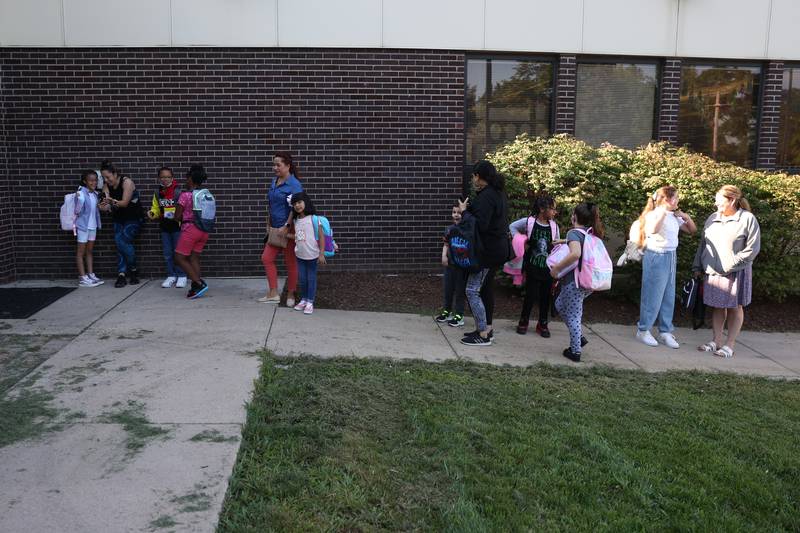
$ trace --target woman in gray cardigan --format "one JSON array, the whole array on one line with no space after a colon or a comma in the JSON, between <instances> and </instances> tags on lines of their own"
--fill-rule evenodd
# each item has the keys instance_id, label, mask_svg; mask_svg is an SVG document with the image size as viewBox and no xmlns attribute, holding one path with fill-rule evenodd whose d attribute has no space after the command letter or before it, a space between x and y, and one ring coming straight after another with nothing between
<instances>
[{"instance_id":1,"label":"woman in gray cardigan","mask_svg":"<svg viewBox=\"0 0 800 533\"><path fill-rule=\"evenodd\" d=\"M732 185L725 185L716 193L715 200L717 211L706 220L693 265L696 278L705 275L703 300L706 306L713 307L713 340L702 345L698 349L724 358L733 357L736 339L741 329L744 316L743 308L750 304L752 292L752 264L760 249L760 227L740 189ZM728 339L723 339L723 328L727 321Z\"/></svg>"}]
</instances>

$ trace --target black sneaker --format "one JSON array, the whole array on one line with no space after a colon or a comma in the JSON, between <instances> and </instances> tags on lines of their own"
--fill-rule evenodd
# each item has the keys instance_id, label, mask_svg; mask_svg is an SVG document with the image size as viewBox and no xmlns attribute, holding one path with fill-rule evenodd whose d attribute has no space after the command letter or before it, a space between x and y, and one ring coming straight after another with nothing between
<instances>
[{"instance_id":1,"label":"black sneaker","mask_svg":"<svg viewBox=\"0 0 800 533\"><path fill-rule=\"evenodd\" d=\"M442 309L439 314L434 317L435 321L439 323L443 323L448 321L450 319L451 315L449 311L445 309Z\"/></svg>"},{"instance_id":2,"label":"black sneaker","mask_svg":"<svg viewBox=\"0 0 800 533\"><path fill-rule=\"evenodd\" d=\"M463 338L472 337L476 335L480 335L478 330L474 330L463 335ZM494 335L493 334L493 330L490 330L488 334L488 338L493 339Z\"/></svg>"},{"instance_id":3,"label":"black sneaker","mask_svg":"<svg viewBox=\"0 0 800 533\"><path fill-rule=\"evenodd\" d=\"M457 314L453 314L449 320L447 322L448 325L452 327L462 327L464 324L463 315Z\"/></svg>"},{"instance_id":4,"label":"black sneaker","mask_svg":"<svg viewBox=\"0 0 800 533\"><path fill-rule=\"evenodd\" d=\"M195 290L193 295L189 296L190 299L193 299L198 298L204 294L209 289L208 285L205 281L201 280L201 283L197 289Z\"/></svg>"},{"instance_id":5,"label":"black sneaker","mask_svg":"<svg viewBox=\"0 0 800 533\"><path fill-rule=\"evenodd\" d=\"M129 283L133 285L141 283L138 277L138 270L134 269L132 269L129 274Z\"/></svg>"},{"instance_id":6,"label":"black sneaker","mask_svg":"<svg viewBox=\"0 0 800 533\"><path fill-rule=\"evenodd\" d=\"M127 285L127 281L124 273L119 273L116 281L114 285L116 289L117 288L121 288L126 286Z\"/></svg>"},{"instance_id":7,"label":"black sneaker","mask_svg":"<svg viewBox=\"0 0 800 533\"><path fill-rule=\"evenodd\" d=\"M194 298L197 292L197 291L201 286L201 285L194 282L191 282L190 288L188 292L187 293L187 298Z\"/></svg>"},{"instance_id":8,"label":"black sneaker","mask_svg":"<svg viewBox=\"0 0 800 533\"><path fill-rule=\"evenodd\" d=\"M563 356L570 360L574 362L580 362L581 358L581 353L578 353L572 352L571 348L567 347L563 352Z\"/></svg>"},{"instance_id":9,"label":"black sneaker","mask_svg":"<svg viewBox=\"0 0 800 533\"><path fill-rule=\"evenodd\" d=\"M477 334L462 338L460 342L463 344L473 346L482 346L487 345L487 346L492 344L492 339L491 334L484 338L480 334L476 333Z\"/></svg>"}]
</instances>

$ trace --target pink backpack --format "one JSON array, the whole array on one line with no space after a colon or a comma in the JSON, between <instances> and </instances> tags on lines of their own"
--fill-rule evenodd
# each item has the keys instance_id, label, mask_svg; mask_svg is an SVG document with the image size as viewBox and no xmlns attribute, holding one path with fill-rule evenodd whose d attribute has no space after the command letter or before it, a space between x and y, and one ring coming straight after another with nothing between
<instances>
[{"instance_id":1,"label":"pink backpack","mask_svg":"<svg viewBox=\"0 0 800 533\"><path fill-rule=\"evenodd\" d=\"M581 288L593 291L610 290L613 271L613 264L602 240L594 235L591 227L588 231L579 229L585 236L580 260L574 271L576 285Z\"/></svg>"}]
</instances>

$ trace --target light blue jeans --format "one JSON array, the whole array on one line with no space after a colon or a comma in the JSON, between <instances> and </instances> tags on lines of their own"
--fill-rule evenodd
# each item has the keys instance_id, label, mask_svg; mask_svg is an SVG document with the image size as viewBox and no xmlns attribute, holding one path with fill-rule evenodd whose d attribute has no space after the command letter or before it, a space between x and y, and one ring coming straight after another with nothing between
<instances>
[{"instance_id":1,"label":"light blue jeans","mask_svg":"<svg viewBox=\"0 0 800 533\"><path fill-rule=\"evenodd\" d=\"M677 256L676 251L658 252L646 249L642 260L643 270L640 305L640 318L638 324L639 331L649 330L658 320L658 329L660 333L669 333L674 330L673 321L676 285L676 266Z\"/></svg>"}]
</instances>

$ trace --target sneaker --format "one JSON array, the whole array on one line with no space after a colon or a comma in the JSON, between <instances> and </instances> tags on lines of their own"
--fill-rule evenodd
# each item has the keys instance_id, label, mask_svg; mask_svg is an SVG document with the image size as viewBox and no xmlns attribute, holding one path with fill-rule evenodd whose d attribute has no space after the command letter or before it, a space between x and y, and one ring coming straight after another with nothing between
<instances>
[{"instance_id":1,"label":"sneaker","mask_svg":"<svg viewBox=\"0 0 800 533\"><path fill-rule=\"evenodd\" d=\"M121 288L126 286L127 285L127 281L124 273L119 273L115 283L115 288Z\"/></svg>"},{"instance_id":2,"label":"sneaker","mask_svg":"<svg viewBox=\"0 0 800 533\"><path fill-rule=\"evenodd\" d=\"M460 342L463 344L473 346L487 346L492 344L492 338L491 333L486 337L482 337L477 331L475 334L467 337L462 338Z\"/></svg>"},{"instance_id":3,"label":"sneaker","mask_svg":"<svg viewBox=\"0 0 800 533\"><path fill-rule=\"evenodd\" d=\"M305 299L302 299L298 304L293 307L294 310L299 311L303 311L306 307L308 303Z\"/></svg>"},{"instance_id":4,"label":"sneaker","mask_svg":"<svg viewBox=\"0 0 800 533\"><path fill-rule=\"evenodd\" d=\"M86 275L99 286L105 282L94 274L96 273L90 273Z\"/></svg>"},{"instance_id":5,"label":"sneaker","mask_svg":"<svg viewBox=\"0 0 800 533\"><path fill-rule=\"evenodd\" d=\"M314 309L313 303L309 302L308 302L305 307L303 311L304 315L309 315L313 313Z\"/></svg>"},{"instance_id":6,"label":"sneaker","mask_svg":"<svg viewBox=\"0 0 800 533\"><path fill-rule=\"evenodd\" d=\"M460 327L464 326L464 324L463 315L457 314L453 314L447 322L448 325L452 327Z\"/></svg>"},{"instance_id":7,"label":"sneaker","mask_svg":"<svg viewBox=\"0 0 800 533\"><path fill-rule=\"evenodd\" d=\"M187 293L187 298L192 299L194 298L197 292L197 291L201 286L201 285L194 282L192 282L189 290Z\"/></svg>"},{"instance_id":8,"label":"sneaker","mask_svg":"<svg viewBox=\"0 0 800 533\"><path fill-rule=\"evenodd\" d=\"M536 330L536 331L541 337L546 338L550 338L551 334L548 328L548 325L546 324L537 323ZM585 340L586 339L582 337L581 341Z\"/></svg>"},{"instance_id":9,"label":"sneaker","mask_svg":"<svg viewBox=\"0 0 800 533\"><path fill-rule=\"evenodd\" d=\"M448 322L448 321L452 316L448 310L444 309L442 309L439 313L439 314L434 317L434 320L439 323L443 323Z\"/></svg>"},{"instance_id":10,"label":"sneaker","mask_svg":"<svg viewBox=\"0 0 800 533\"><path fill-rule=\"evenodd\" d=\"M669 347L673 349L678 349L680 346L672 333L660 333L659 338L662 343Z\"/></svg>"},{"instance_id":11,"label":"sneaker","mask_svg":"<svg viewBox=\"0 0 800 533\"><path fill-rule=\"evenodd\" d=\"M658 346L658 341L654 338L649 330L641 331L637 330L636 338L645 344L649 346L654 347Z\"/></svg>"},{"instance_id":12,"label":"sneaker","mask_svg":"<svg viewBox=\"0 0 800 533\"><path fill-rule=\"evenodd\" d=\"M191 299L195 299L198 298L204 294L209 289L208 285L205 281L201 280L201 282L199 286L195 289L192 290L194 290L194 294L190 296L187 296Z\"/></svg>"},{"instance_id":13,"label":"sneaker","mask_svg":"<svg viewBox=\"0 0 800 533\"><path fill-rule=\"evenodd\" d=\"M480 335L478 330L474 330L463 335L463 338L471 337L476 335ZM493 339L494 335L493 334L493 330L490 330L488 336L488 337Z\"/></svg>"},{"instance_id":14,"label":"sneaker","mask_svg":"<svg viewBox=\"0 0 800 533\"><path fill-rule=\"evenodd\" d=\"M286 300L286 307L293 308L295 307L295 300L293 297L289 296Z\"/></svg>"},{"instance_id":15,"label":"sneaker","mask_svg":"<svg viewBox=\"0 0 800 533\"><path fill-rule=\"evenodd\" d=\"M186 276L179 276L177 279L175 286L177 288L185 288L187 284L187 280L188 281Z\"/></svg>"},{"instance_id":16,"label":"sneaker","mask_svg":"<svg viewBox=\"0 0 800 533\"><path fill-rule=\"evenodd\" d=\"M140 281L138 277L138 272L136 269L132 269L129 274L129 283L133 285L135 284L139 284Z\"/></svg>"},{"instance_id":17,"label":"sneaker","mask_svg":"<svg viewBox=\"0 0 800 533\"><path fill-rule=\"evenodd\" d=\"M528 327L529 325L527 321L520 321L516 329L516 333L521 334L519 335L524 335L527 333Z\"/></svg>"},{"instance_id":18,"label":"sneaker","mask_svg":"<svg viewBox=\"0 0 800 533\"><path fill-rule=\"evenodd\" d=\"M587 345L588 343L588 341L585 336L581 336L580 343L581 347L583 347Z\"/></svg>"},{"instance_id":19,"label":"sneaker","mask_svg":"<svg viewBox=\"0 0 800 533\"><path fill-rule=\"evenodd\" d=\"M80 277L79 278L79 287L94 287L98 285L98 284L91 279L88 275Z\"/></svg>"},{"instance_id":20,"label":"sneaker","mask_svg":"<svg viewBox=\"0 0 800 533\"><path fill-rule=\"evenodd\" d=\"M162 282L161 287L164 288L171 288L176 282L176 277L172 276L169 276Z\"/></svg>"},{"instance_id":21,"label":"sneaker","mask_svg":"<svg viewBox=\"0 0 800 533\"><path fill-rule=\"evenodd\" d=\"M563 356L570 360L574 362L580 362L581 357L581 353L576 353L571 350L571 348L567 347L562 353Z\"/></svg>"}]
</instances>

